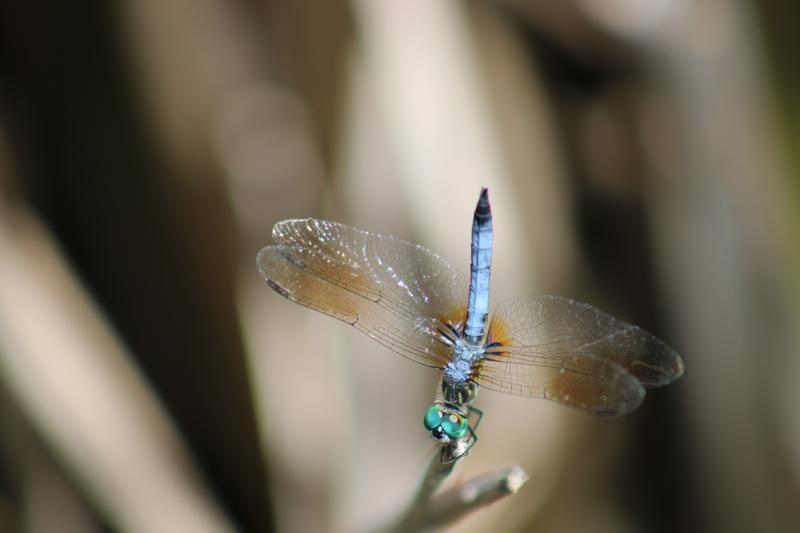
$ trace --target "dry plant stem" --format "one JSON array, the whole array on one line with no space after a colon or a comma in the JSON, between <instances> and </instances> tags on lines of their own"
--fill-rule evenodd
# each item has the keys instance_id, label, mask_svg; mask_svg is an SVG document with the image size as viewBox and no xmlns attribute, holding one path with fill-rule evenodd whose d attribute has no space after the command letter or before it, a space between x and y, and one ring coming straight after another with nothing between
<instances>
[{"instance_id":1,"label":"dry plant stem","mask_svg":"<svg viewBox=\"0 0 800 533\"><path fill-rule=\"evenodd\" d=\"M432 495L453 470L457 461L445 461L445 454L448 448L440 448L429 464L419 489L414 499L405 512L392 527L385 529L386 533L399 533L416 529L422 529L427 514L430 506Z\"/></svg>"},{"instance_id":2,"label":"dry plant stem","mask_svg":"<svg viewBox=\"0 0 800 533\"><path fill-rule=\"evenodd\" d=\"M495 472L478 476L457 487L452 488L433 500L432 497L438 487L452 472L457 462L449 455L453 451L446 446L439 451L429 465L418 493L406 512L388 532L397 533L412 531L427 531L442 527L481 507L485 506L507 495L516 493L528 478L524 470L517 465Z\"/></svg>"},{"instance_id":3,"label":"dry plant stem","mask_svg":"<svg viewBox=\"0 0 800 533\"><path fill-rule=\"evenodd\" d=\"M478 476L459 486L451 489L435 498L429 507L425 523L426 527L434 528L442 527L459 519L473 510L490 504L508 495L516 493L529 478L526 473L518 464L498 471Z\"/></svg>"},{"instance_id":4,"label":"dry plant stem","mask_svg":"<svg viewBox=\"0 0 800 533\"><path fill-rule=\"evenodd\" d=\"M48 231L35 214L21 207L12 208L0 198L0 375L0 385L10 395L62 466L70 472L92 503L116 529L124 531L216 533L231 533L235 530L203 482L175 428L106 318L71 270Z\"/></svg>"}]
</instances>

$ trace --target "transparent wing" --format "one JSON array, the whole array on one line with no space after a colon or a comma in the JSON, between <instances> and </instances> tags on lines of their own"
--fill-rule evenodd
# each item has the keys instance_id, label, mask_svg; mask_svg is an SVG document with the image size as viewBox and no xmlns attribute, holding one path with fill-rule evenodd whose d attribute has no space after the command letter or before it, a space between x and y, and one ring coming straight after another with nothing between
<instances>
[{"instance_id":1,"label":"transparent wing","mask_svg":"<svg viewBox=\"0 0 800 533\"><path fill-rule=\"evenodd\" d=\"M638 327L614 318L591 305L556 296L544 295L511 299L500 303L495 310L488 333L486 354L474 379L488 389L528 396L545 398L601 416L619 416L634 410L646 396L644 388L666 385L681 376L684 366L681 357L662 341Z\"/></svg>"},{"instance_id":2,"label":"transparent wing","mask_svg":"<svg viewBox=\"0 0 800 533\"><path fill-rule=\"evenodd\" d=\"M463 326L467 293L467 278L439 256L422 247L393 237L366 232L334 222L311 219L280 221L273 229L273 239L277 245L261 249L257 259L259 270L270 286L286 298L349 323L390 349L416 362L438 368L445 367L452 347L443 339L442 330L450 327L460 331Z\"/></svg>"}]
</instances>

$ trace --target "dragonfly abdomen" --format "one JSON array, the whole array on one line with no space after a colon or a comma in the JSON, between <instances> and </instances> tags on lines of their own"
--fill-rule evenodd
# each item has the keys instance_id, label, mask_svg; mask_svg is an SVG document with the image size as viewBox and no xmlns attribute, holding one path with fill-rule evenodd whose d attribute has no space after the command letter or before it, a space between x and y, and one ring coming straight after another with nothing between
<instances>
[{"instance_id":1,"label":"dragonfly abdomen","mask_svg":"<svg viewBox=\"0 0 800 533\"><path fill-rule=\"evenodd\" d=\"M492 252L493 232L491 210L488 200L488 189L483 188L473 217L471 251L470 280L467 313L465 328L465 335L469 344L479 344L484 336L489 308L489 288Z\"/></svg>"}]
</instances>

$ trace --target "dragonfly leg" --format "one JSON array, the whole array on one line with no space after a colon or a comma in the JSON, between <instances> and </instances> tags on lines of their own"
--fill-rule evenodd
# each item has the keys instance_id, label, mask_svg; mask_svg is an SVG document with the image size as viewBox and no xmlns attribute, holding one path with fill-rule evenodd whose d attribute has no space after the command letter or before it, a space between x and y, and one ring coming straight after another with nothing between
<instances>
[{"instance_id":1,"label":"dragonfly leg","mask_svg":"<svg viewBox=\"0 0 800 533\"><path fill-rule=\"evenodd\" d=\"M462 458L466 453L466 452L459 455L452 455L452 453L448 451L448 446L442 446L440 454L440 463L447 464L455 462Z\"/></svg>"},{"instance_id":2,"label":"dragonfly leg","mask_svg":"<svg viewBox=\"0 0 800 533\"><path fill-rule=\"evenodd\" d=\"M467 455L474 445L477 443L478 439L477 435L474 430L473 426L468 426L470 434L470 442L467 448L462 455L462 457ZM480 419L477 421L480 422ZM482 412L481 415L482 417ZM476 426L477 428L477 423Z\"/></svg>"},{"instance_id":3,"label":"dragonfly leg","mask_svg":"<svg viewBox=\"0 0 800 533\"><path fill-rule=\"evenodd\" d=\"M465 451L456 458L458 459L462 458L467 455L477 442L478 438L475 430L476 430L480 423L484 415L483 411L475 407L469 406L469 414L476 414L478 418L474 425L468 424L467 427L470 435L468 445Z\"/></svg>"},{"instance_id":4,"label":"dragonfly leg","mask_svg":"<svg viewBox=\"0 0 800 533\"><path fill-rule=\"evenodd\" d=\"M475 426L471 426L471 430L477 430L478 427L484 415L483 411L475 407L471 406L469 406L469 412L470 414L474 413L478 415L478 418L474 425Z\"/></svg>"},{"instance_id":5,"label":"dragonfly leg","mask_svg":"<svg viewBox=\"0 0 800 533\"><path fill-rule=\"evenodd\" d=\"M468 443L467 448L460 453L453 454L453 449L447 446L443 446L441 452L441 457L440 459L442 463L449 463L461 460L468 455L473 446L477 443L478 438L472 428L468 426L469 432ZM458 448L456 441L450 444Z\"/></svg>"}]
</instances>

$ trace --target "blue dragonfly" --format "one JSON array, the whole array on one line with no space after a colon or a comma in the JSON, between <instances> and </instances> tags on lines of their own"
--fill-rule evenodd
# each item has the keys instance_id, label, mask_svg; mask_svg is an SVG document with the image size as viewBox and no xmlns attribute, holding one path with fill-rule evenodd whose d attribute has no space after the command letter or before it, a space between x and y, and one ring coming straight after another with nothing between
<instances>
[{"instance_id":1,"label":"blue dragonfly","mask_svg":"<svg viewBox=\"0 0 800 533\"><path fill-rule=\"evenodd\" d=\"M553 401L601 417L621 416L635 410L644 399L645 389L669 384L683 375L684 364L680 356L661 340L638 327L615 318L586 303L552 295L514 297L499 303L488 321L493 230L488 191L483 188L473 218L469 279L431 250L394 237L362 231L336 222L313 219L294 219L278 222L271 233L275 244L262 249L257 256L257 266L270 287L287 299L344 321L401 356L441 371L441 396L425 412L424 425L433 438L449 449L455 460L464 456L477 441L475 430L484 414L473 405L479 386L491 390ZM478 417L470 424L471 414Z\"/></svg>"}]
</instances>

